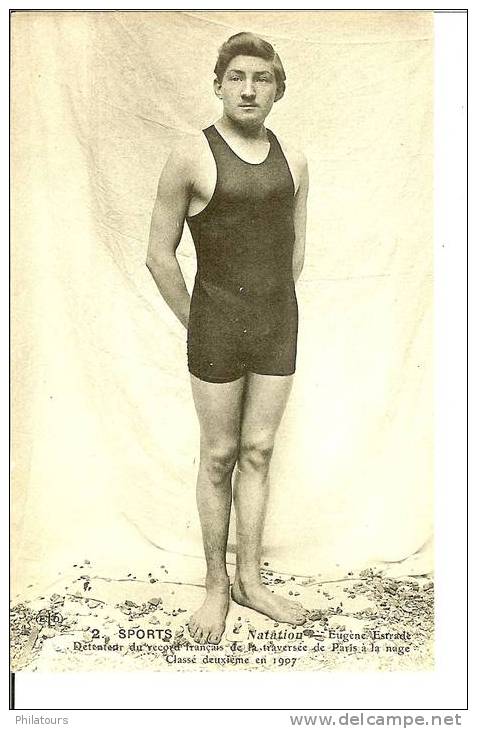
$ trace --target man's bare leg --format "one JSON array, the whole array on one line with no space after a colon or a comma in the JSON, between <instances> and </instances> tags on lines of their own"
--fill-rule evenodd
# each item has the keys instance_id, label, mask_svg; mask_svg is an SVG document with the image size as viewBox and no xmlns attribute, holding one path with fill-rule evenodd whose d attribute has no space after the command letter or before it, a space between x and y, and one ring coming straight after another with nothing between
<instances>
[{"instance_id":1,"label":"man's bare leg","mask_svg":"<svg viewBox=\"0 0 477 729\"><path fill-rule=\"evenodd\" d=\"M293 377L260 375L249 373L244 399L237 473L234 488L234 502L237 521L237 561L235 578L232 590L232 597L236 602L256 610L279 622L302 624L306 619L306 610L298 603L278 596L270 592L261 582L260 569L261 544L268 489L268 476L275 436L291 389Z\"/></svg>"},{"instance_id":2,"label":"man's bare leg","mask_svg":"<svg viewBox=\"0 0 477 729\"><path fill-rule=\"evenodd\" d=\"M189 632L197 643L218 643L224 630L229 603L230 584L226 568L226 548L228 535L232 494L231 477L237 459L240 428L240 416L245 378L229 383L218 384L204 382L191 375L192 391L200 425L200 462L197 483L197 502L202 532L207 569L206 580L206 598L200 609L189 619Z\"/></svg>"}]
</instances>

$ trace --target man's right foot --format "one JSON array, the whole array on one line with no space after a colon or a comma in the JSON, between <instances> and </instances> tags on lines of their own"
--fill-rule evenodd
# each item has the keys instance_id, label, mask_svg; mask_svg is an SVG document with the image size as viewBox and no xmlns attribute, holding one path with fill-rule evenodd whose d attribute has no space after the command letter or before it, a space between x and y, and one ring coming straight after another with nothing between
<instances>
[{"instance_id":1,"label":"man's right foot","mask_svg":"<svg viewBox=\"0 0 477 729\"><path fill-rule=\"evenodd\" d=\"M282 597L270 592L263 584L244 585L240 580L236 580L233 585L231 592L233 600L239 604L255 610L267 616L277 622L283 622L295 625L300 625L306 622L307 616L307 610L299 603Z\"/></svg>"},{"instance_id":2,"label":"man's right foot","mask_svg":"<svg viewBox=\"0 0 477 729\"><path fill-rule=\"evenodd\" d=\"M189 632L193 640L197 643L203 644L208 643L218 644L225 629L225 621L229 606L229 596L230 586L227 581L227 584L219 587L208 588L206 597L202 605L191 617L188 624Z\"/></svg>"}]
</instances>

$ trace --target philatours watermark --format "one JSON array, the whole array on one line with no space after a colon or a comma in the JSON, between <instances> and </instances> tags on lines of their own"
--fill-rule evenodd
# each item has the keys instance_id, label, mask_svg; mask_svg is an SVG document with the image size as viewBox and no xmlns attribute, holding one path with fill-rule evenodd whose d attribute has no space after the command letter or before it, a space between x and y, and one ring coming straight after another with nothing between
<instances>
[{"instance_id":1,"label":"philatours watermark","mask_svg":"<svg viewBox=\"0 0 477 729\"><path fill-rule=\"evenodd\" d=\"M69 720L68 717L52 717L40 715L33 715L17 714L15 717L15 724L19 726L24 725L51 725L64 726L69 724Z\"/></svg>"}]
</instances>

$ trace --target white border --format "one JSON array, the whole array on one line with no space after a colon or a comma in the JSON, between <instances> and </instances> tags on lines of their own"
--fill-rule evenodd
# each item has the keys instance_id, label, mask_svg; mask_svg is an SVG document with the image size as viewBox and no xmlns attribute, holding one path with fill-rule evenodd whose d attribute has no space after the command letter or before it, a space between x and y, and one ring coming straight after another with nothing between
<instances>
[{"instance_id":1,"label":"white border","mask_svg":"<svg viewBox=\"0 0 477 729\"><path fill-rule=\"evenodd\" d=\"M466 65L465 14L436 14L435 18L436 40L436 222L435 235L436 349L436 495L438 610L437 667L436 672L421 674L339 674L335 673L257 674L218 673L206 674L17 674L17 704L25 715L33 709L59 709L63 707L156 709L170 707L213 710L203 717L210 726L224 725L220 709L287 709L282 713L260 712L255 722L265 726L289 725L288 712L326 712L328 707L358 710L365 707L376 709L428 709L457 710L465 705L465 637L464 632L465 586L465 432L466 410L465 379L465 282L466 278L465 207ZM181 726L200 720L199 714L177 711L160 717L170 725ZM118 713L110 711L107 719L119 725L133 718L129 712ZM250 718L238 712L225 717L229 728ZM105 722L105 714L88 711L87 723ZM99 8L127 8L126 4L104 2ZM48 8L68 9L67 3L47 3ZM16 3L15 8L35 8L35 3ZM140 719L158 720L141 712ZM433 8L429 3L420 3L419 8ZM95 8L84 4L82 9Z\"/></svg>"}]
</instances>

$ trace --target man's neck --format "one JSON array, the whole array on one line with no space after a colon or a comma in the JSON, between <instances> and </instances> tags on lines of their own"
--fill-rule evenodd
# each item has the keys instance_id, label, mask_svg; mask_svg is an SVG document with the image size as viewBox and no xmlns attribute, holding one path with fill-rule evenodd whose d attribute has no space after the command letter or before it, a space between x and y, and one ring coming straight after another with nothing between
<instances>
[{"instance_id":1,"label":"man's neck","mask_svg":"<svg viewBox=\"0 0 477 729\"><path fill-rule=\"evenodd\" d=\"M251 142L256 141L266 141L267 139L266 129L263 123L256 125L239 125L224 114L216 123L217 128L225 133L236 137L240 137Z\"/></svg>"}]
</instances>

